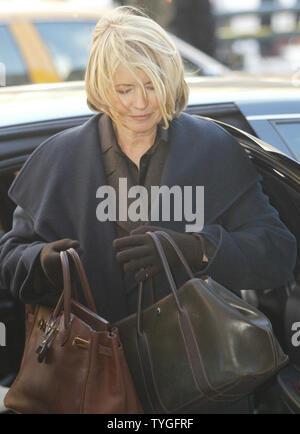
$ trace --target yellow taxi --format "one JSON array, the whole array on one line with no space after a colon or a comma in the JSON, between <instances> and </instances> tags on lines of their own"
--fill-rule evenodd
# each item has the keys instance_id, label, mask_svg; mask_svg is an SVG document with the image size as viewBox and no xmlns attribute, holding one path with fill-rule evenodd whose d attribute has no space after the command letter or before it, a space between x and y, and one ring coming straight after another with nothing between
<instances>
[{"instance_id":1,"label":"yellow taxi","mask_svg":"<svg viewBox=\"0 0 300 434\"><path fill-rule=\"evenodd\" d=\"M30 83L42 83L79 80L83 79L91 45L93 28L101 15L111 2L103 1L88 1L83 2L59 1L34 1L0 0L0 62L5 79L4 85L16 85ZM201 75L217 76L226 74L230 71L218 62L175 36L171 35L183 58L187 74L194 73Z\"/></svg>"}]
</instances>

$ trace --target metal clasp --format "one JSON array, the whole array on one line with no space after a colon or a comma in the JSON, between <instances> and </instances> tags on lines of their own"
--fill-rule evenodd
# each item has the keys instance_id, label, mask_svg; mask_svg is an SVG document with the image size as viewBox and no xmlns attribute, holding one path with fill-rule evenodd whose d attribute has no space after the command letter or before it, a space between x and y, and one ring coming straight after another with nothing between
<instances>
[{"instance_id":1,"label":"metal clasp","mask_svg":"<svg viewBox=\"0 0 300 434\"><path fill-rule=\"evenodd\" d=\"M72 345L80 348L87 349L89 345L89 341L88 341L77 336L73 338Z\"/></svg>"},{"instance_id":2,"label":"metal clasp","mask_svg":"<svg viewBox=\"0 0 300 434\"><path fill-rule=\"evenodd\" d=\"M50 347L59 331L59 327L56 327L57 320L54 320L50 322L45 322L42 318L37 325L46 332L43 335L41 344L40 344L36 350L37 355L38 354L37 358L38 362L42 363L44 361L47 351Z\"/></svg>"}]
</instances>

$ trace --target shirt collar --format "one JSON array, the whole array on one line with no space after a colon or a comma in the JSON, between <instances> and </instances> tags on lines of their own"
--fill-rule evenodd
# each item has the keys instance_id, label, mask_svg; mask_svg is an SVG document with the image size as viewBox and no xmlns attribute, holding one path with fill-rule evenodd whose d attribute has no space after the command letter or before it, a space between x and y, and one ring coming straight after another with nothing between
<instances>
[{"instance_id":1,"label":"shirt collar","mask_svg":"<svg viewBox=\"0 0 300 434\"><path fill-rule=\"evenodd\" d=\"M104 153L110 149L110 148L115 147L118 151L120 146L118 146L116 138L111 119L108 115L104 113L100 116L99 121L99 133L102 153ZM151 149L157 147L154 145L158 143L158 137L162 142L167 142L169 137L169 133L167 129L163 129L161 125L158 125L158 132L157 137L154 144L149 150L155 151Z\"/></svg>"},{"instance_id":2,"label":"shirt collar","mask_svg":"<svg viewBox=\"0 0 300 434\"><path fill-rule=\"evenodd\" d=\"M99 126L99 133L102 153L104 153L110 149L112 147L116 145L116 139L112 124L110 117L106 114L105 113L100 116L99 121L98 128Z\"/></svg>"}]
</instances>

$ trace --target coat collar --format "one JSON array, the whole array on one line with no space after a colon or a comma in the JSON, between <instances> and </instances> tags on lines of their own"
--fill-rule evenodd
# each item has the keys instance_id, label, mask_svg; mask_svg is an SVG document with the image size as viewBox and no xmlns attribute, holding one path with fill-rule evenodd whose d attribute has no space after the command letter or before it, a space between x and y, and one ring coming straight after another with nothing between
<instances>
[{"instance_id":1,"label":"coat collar","mask_svg":"<svg viewBox=\"0 0 300 434\"><path fill-rule=\"evenodd\" d=\"M213 221L220 215L242 194L255 182L260 178L245 153L235 139L220 127L212 122L193 117L184 113L170 123L169 134L170 145L163 172L160 185L169 187L176 186L203 186L205 190L205 224ZM8 192L12 200L28 209L30 215L34 218L40 218L42 205L53 214L51 205L56 195L52 190L59 183L66 189L69 182L71 192L76 184L79 192L84 191L95 184L99 186L107 184L101 154L101 146L98 125L99 118L103 114L97 114L82 125L62 132L52 137L41 145L37 149L27 161ZM186 223L183 219L182 223L173 220L172 227L181 230ZM56 158L59 152L61 158ZM63 195L63 189L58 192ZM170 226L167 221L164 226ZM87 184L85 189L82 184ZM52 165L47 164L50 160Z\"/></svg>"},{"instance_id":2,"label":"coat collar","mask_svg":"<svg viewBox=\"0 0 300 434\"><path fill-rule=\"evenodd\" d=\"M108 115L107 116L105 113L98 115L99 137L101 144L101 149L103 153L108 151L114 146L115 134L112 124L112 122ZM163 141L168 142L168 130L165 129L164 130L160 124L158 127L158 133Z\"/></svg>"}]
</instances>

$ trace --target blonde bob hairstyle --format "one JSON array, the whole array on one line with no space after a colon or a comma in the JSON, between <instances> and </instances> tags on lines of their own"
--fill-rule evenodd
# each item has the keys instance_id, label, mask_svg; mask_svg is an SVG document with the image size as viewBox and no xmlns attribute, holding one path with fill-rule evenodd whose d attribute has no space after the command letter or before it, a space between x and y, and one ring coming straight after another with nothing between
<instances>
[{"instance_id":1,"label":"blonde bob hairstyle","mask_svg":"<svg viewBox=\"0 0 300 434\"><path fill-rule=\"evenodd\" d=\"M136 74L137 70L142 70L152 82L161 114L164 128L168 128L170 120L179 115L186 105L188 98L188 87L184 79L184 70L182 60L177 49L165 31L154 21L137 8L122 6L110 11L103 15L96 25L93 36L93 42L85 77L85 82L87 97L87 102L90 109L96 112L103 112L112 117L112 110L118 111L112 101L112 91L117 97L113 77L119 65L127 67L146 93L143 85Z\"/></svg>"}]
</instances>

